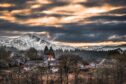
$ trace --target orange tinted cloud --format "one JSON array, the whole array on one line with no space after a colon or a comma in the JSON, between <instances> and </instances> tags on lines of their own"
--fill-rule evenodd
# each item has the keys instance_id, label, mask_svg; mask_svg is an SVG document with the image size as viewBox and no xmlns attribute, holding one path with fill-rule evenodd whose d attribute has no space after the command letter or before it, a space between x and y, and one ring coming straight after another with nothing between
<instances>
[{"instance_id":1,"label":"orange tinted cloud","mask_svg":"<svg viewBox=\"0 0 126 84\"><path fill-rule=\"evenodd\" d=\"M100 15L100 13L102 13L117 9L121 8L117 6L117 7L106 4L103 4L105 5L98 7L100 6L96 7L86 7L78 3L81 2L87 2L87 0L69 0L67 1L63 0L63 2L68 2L69 4L62 6L57 6L50 9L45 10L43 11L39 11L35 13L32 9L39 8L44 6L44 4L52 4L51 0L46 0L40 1L42 0L38 0L34 1L29 1L27 2L29 7L29 9L26 5L27 8L23 9L13 10L11 12L7 12L3 14L0 18L7 20L11 21L9 22L14 22L18 24L22 24L32 26L54 26L66 23L70 23L79 22L79 24L90 23L92 22L85 19L86 18L94 16ZM41 16L37 18L31 18L33 17L25 19L26 18L22 19L21 18L19 19L14 16L15 14L20 15L28 15L37 14L35 15L42 14L49 14L47 15L55 14L60 15L63 17L56 17L52 15L53 16ZM8 7L12 7L14 5L10 4L0 4L0 6ZM67 16L62 16L63 13L64 14L69 15Z\"/></svg>"},{"instance_id":2,"label":"orange tinted cloud","mask_svg":"<svg viewBox=\"0 0 126 84\"><path fill-rule=\"evenodd\" d=\"M0 6L0 7L4 7L3 8L15 6L14 4L5 3L1 3Z\"/></svg>"},{"instance_id":3,"label":"orange tinted cloud","mask_svg":"<svg viewBox=\"0 0 126 84\"><path fill-rule=\"evenodd\" d=\"M84 47L97 46L106 46L119 45L126 44L126 42L118 42L107 41L105 42L90 43L76 43L62 42L56 42L54 43L66 45L68 46L79 47Z\"/></svg>"},{"instance_id":4,"label":"orange tinted cloud","mask_svg":"<svg viewBox=\"0 0 126 84\"><path fill-rule=\"evenodd\" d=\"M84 4L79 4L82 3L86 3L94 0L33 0L31 1L26 1L25 6L21 8L19 7L18 9L18 4L4 3L0 3L0 7L4 9L2 10L0 10L0 19L9 21L9 22L17 24L25 25L31 27L31 26L35 27L40 26L54 26L57 28L63 28L64 24L72 23L76 23L80 25L91 24L91 23L98 24L113 24L126 23L126 21L107 20L102 19L98 20L97 19L93 20L89 19L90 17L106 15L109 16L123 16L126 14L106 14L107 12L118 9L125 8L125 6L116 6L106 3L101 4L103 5L97 6L98 5L93 6L89 6L89 7ZM110 42L106 41L108 42L94 43L65 43L59 42L66 45L77 46L87 46L104 45L111 45L122 44L126 42ZM117 38L116 36L111 36L107 39L109 40L110 39ZM19 33L18 31L12 32L16 34L18 34ZM59 2L62 5L58 5ZM93 1L97 1L99 0L95 0ZM23 35L23 32L21 32L20 33L22 33ZM28 32L24 32L25 34L26 33ZM117 37L119 38L121 37ZM14 8L11 8L12 7Z\"/></svg>"}]
</instances>

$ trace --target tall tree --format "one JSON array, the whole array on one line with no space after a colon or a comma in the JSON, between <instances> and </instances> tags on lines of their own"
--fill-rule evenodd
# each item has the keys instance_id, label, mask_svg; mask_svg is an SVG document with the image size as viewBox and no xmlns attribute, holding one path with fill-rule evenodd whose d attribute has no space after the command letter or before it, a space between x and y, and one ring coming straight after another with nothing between
<instances>
[{"instance_id":1,"label":"tall tree","mask_svg":"<svg viewBox=\"0 0 126 84\"><path fill-rule=\"evenodd\" d=\"M49 50L47 46L45 46L44 53L46 55L48 55L49 51Z\"/></svg>"},{"instance_id":2,"label":"tall tree","mask_svg":"<svg viewBox=\"0 0 126 84\"><path fill-rule=\"evenodd\" d=\"M79 72L79 66L78 65L82 62L82 58L80 56L72 54L63 54L65 55L61 55L59 58L60 69L63 70L64 74L65 72L66 78L66 84L68 84L68 78L69 72L74 72L75 76L75 84L79 83L77 82L78 80L77 81Z\"/></svg>"},{"instance_id":3,"label":"tall tree","mask_svg":"<svg viewBox=\"0 0 126 84\"><path fill-rule=\"evenodd\" d=\"M50 47L49 52L55 59L55 54L53 48L51 47Z\"/></svg>"},{"instance_id":4,"label":"tall tree","mask_svg":"<svg viewBox=\"0 0 126 84\"><path fill-rule=\"evenodd\" d=\"M34 48L30 48L26 53L26 54L30 59L31 60L36 60L37 58L37 50Z\"/></svg>"},{"instance_id":5,"label":"tall tree","mask_svg":"<svg viewBox=\"0 0 126 84\"><path fill-rule=\"evenodd\" d=\"M11 52L6 50L6 48L4 47L0 47L0 68L8 68L9 66L9 59L10 61L9 57L10 59L10 54Z\"/></svg>"},{"instance_id":6,"label":"tall tree","mask_svg":"<svg viewBox=\"0 0 126 84\"><path fill-rule=\"evenodd\" d=\"M5 51L7 50L3 47L1 47L0 50L0 59L7 60L9 59L10 53L9 51Z\"/></svg>"}]
</instances>

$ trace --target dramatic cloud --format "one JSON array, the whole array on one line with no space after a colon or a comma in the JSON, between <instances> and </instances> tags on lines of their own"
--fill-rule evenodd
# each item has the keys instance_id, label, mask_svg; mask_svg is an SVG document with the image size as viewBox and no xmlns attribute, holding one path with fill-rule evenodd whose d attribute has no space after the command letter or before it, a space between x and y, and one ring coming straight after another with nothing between
<instances>
[{"instance_id":1,"label":"dramatic cloud","mask_svg":"<svg viewBox=\"0 0 126 84\"><path fill-rule=\"evenodd\" d=\"M101 43L108 42L110 43L108 44L114 44L114 43L118 44L118 42L126 42L126 5L125 7L126 0L0 0L0 36L15 36L28 33L34 33L42 35L46 32L45 36L46 35L47 35L52 38L54 38L58 42L64 42L70 44L67 42L88 43L94 44L101 42Z\"/></svg>"}]
</instances>

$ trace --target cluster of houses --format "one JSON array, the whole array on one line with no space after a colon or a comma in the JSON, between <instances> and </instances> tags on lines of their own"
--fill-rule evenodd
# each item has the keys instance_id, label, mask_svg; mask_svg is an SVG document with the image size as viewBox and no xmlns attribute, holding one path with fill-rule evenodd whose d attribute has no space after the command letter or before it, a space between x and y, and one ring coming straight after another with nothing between
<instances>
[{"instance_id":1,"label":"cluster of houses","mask_svg":"<svg viewBox=\"0 0 126 84\"><path fill-rule=\"evenodd\" d=\"M57 72L58 70L58 66L59 64L57 59L56 59L54 51L50 50L48 50L42 54L39 54L44 56L41 56L45 58L42 60L30 60L28 57L21 53L13 52L11 53L10 58L11 58L10 65L13 66L20 66L22 67L24 71L28 71L33 70L37 67L44 67L42 68L47 67L45 68L49 67L52 72ZM86 64L80 64L80 66L79 66L81 70L93 69L97 68L101 66L107 62L108 63L107 61L108 61L107 59L103 59L97 62L89 62ZM113 64L111 63L110 64L105 64L108 65ZM110 60L110 62L114 62L111 60Z\"/></svg>"},{"instance_id":2,"label":"cluster of houses","mask_svg":"<svg viewBox=\"0 0 126 84\"><path fill-rule=\"evenodd\" d=\"M59 69L58 68L59 64L57 59L55 58L55 54L50 52L49 52L45 54L44 55L44 60L35 60L33 61L32 59L32 61L27 58L26 57L22 55L22 56L15 54L14 54L11 56L13 59L11 64L21 66L22 67L24 71L29 71L33 70L38 67L49 68L50 70L50 71L54 72L58 72ZM80 70L85 70L93 68L93 69L96 68L96 64L92 62L90 63L84 64L80 64Z\"/></svg>"},{"instance_id":3,"label":"cluster of houses","mask_svg":"<svg viewBox=\"0 0 126 84\"><path fill-rule=\"evenodd\" d=\"M31 60L27 57L29 56L27 56L23 53L15 52L11 52L10 59L10 63L9 61L10 66L21 66L19 67L23 68L24 71L27 71L35 69L37 67L50 67L50 71L51 70L54 72L58 71L58 61L56 60L54 52L51 50L47 50L46 52L40 53L41 52L37 53L43 58L45 59L40 60L42 59L38 60Z\"/></svg>"}]
</instances>

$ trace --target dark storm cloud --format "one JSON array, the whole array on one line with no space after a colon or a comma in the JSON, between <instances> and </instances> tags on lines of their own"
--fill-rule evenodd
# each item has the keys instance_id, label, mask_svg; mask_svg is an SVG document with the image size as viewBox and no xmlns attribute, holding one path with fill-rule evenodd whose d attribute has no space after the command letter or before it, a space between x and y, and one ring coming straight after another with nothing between
<instances>
[{"instance_id":1,"label":"dark storm cloud","mask_svg":"<svg viewBox=\"0 0 126 84\"><path fill-rule=\"evenodd\" d=\"M97 42L106 41L107 37L108 36L101 37L101 33L100 35L93 36L89 36L92 35L94 33L96 32L94 32L92 33L91 31L91 34L88 34L83 35L77 34L79 35L71 34L65 34L58 37L60 38L55 39L59 41L73 42ZM94 35L95 35L96 34L94 34ZM103 35L102 34L102 36L103 36Z\"/></svg>"},{"instance_id":2,"label":"dark storm cloud","mask_svg":"<svg viewBox=\"0 0 126 84\"><path fill-rule=\"evenodd\" d=\"M116 9L108 12L105 14L109 13L107 14L126 14L126 8L119 8L121 9Z\"/></svg>"},{"instance_id":3,"label":"dark storm cloud","mask_svg":"<svg viewBox=\"0 0 126 84\"><path fill-rule=\"evenodd\" d=\"M21 9L28 7L28 6L27 2L30 1L35 1L33 0L0 0L0 3L6 3L15 4L15 6L11 7L0 7L0 10L6 10L10 11L14 10ZM32 11L35 12L39 12L45 10L51 9L57 7L64 6L70 4L66 1L60 0L51 0L52 3L50 4L41 4L43 5L38 8L33 8Z\"/></svg>"},{"instance_id":4,"label":"dark storm cloud","mask_svg":"<svg viewBox=\"0 0 126 84\"><path fill-rule=\"evenodd\" d=\"M8 21L4 20L0 20L0 24L1 22L0 26L0 30L4 30L2 31L6 30L11 31L25 31L29 32L32 31L36 32L43 31L50 31L54 32L58 31L57 32L63 31L60 29L56 29L55 27L47 26L49 27L43 26L39 26L33 27L35 26L32 27L24 25L16 24L17 23L12 23ZM55 31L55 30L56 30L56 31Z\"/></svg>"},{"instance_id":5,"label":"dark storm cloud","mask_svg":"<svg viewBox=\"0 0 126 84\"><path fill-rule=\"evenodd\" d=\"M81 2L80 4L88 7L101 6L105 4L107 4L115 6L125 6L126 0L89 0L86 2Z\"/></svg>"},{"instance_id":6,"label":"dark storm cloud","mask_svg":"<svg viewBox=\"0 0 126 84\"><path fill-rule=\"evenodd\" d=\"M116 6L125 6L126 0L89 0L86 2L82 2L78 3L84 6L91 7L97 6L101 6L105 4L108 4ZM35 1L33 0L0 0L0 3L8 3L15 4L15 6L13 7L9 7L3 8L1 7L0 9L3 10L11 10L9 11L16 9L21 9L27 7L29 7L27 2L30 1ZM70 0L49 0L53 3L47 4L43 4L42 6L38 8L32 9L32 11L40 11L50 9L57 7L64 6L69 4L72 3L68 1Z\"/></svg>"},{"instance_id":7,"label":"dark storm cloud","mask_svg":"<svg viewBox=\"0 0 126 84\"><path fill-rule=\"evenodd\" d=\"M121 6L125 6L126 0L104 0L105 2L111 4L109 5Z\"/></svg>"},{"instance_id":8,"label":"dark storm cloud","mask_svg":"<svg viewBox=\"0 0 126 84\"><path fill-rule=\"evenodd\" d=\"M52 17L51 16L59 18L62 17L71 16L67 14L59 14L61 15L57 14L46 14L42 13L40 14L32 14L26 15L16 14L12 15L18 19L28 19L33 18L46 17L44 16L48 17Z\"/></svg>"},{"instance_id":9,"label":"dark storm cloud","mask_svg":"<svg viewBox=\"0 0 126 84\"><path fill-rule=\"evenodd\" d=\"M69 31L76 29L76 30L80 30L80 31L75 33L75 34L70 33L66 33L62 35L61 34L57 40L63 41L68 40L66 41L73 42L71 41L76 42L95 42L108 41L106 40L113 41L126 41L126 39L124 39L125 33L126 35L126 27L125 23L120 23L122 24L114 24L116 25L110 24L105 25L107 24L96 24L80 25L76 25L78 24L74 25L72 23L72 25L70 24L64 25L68 30ZM124 37L122 38L120 38L112 40L111 39L109 40L108 38L114 35L117 35L121 37Z\"/></svg>"},{"instance_id":10,"label":"dark storm cloud","mask_svg":"<svg viewBox=\"0 0 126 84\"><path fill-rule=\"evenodd\" d=\"M57 41L76 42L93 42L112 41L126 41L125 34L126 36L126 23L123 22L126 21L126 15L116 16L107 14L126 14L126 8L124 8L126 0L89 0L86 2L77 3L79 4L87 7L87 8L92 7L101 6L105 4L107 4L115 6L119 6L123 7L123 8L117 9L107 12L99 14L99 16L93 16L89 18L85 18L92 22L98 20L100 20L104 22L103 20L105 20L111 23L103 24L102 22L100 23L94 23L88 24L84 23L80 25L79 22L64 24L66 23L57 24L61 26L61 28L55 27L53 25L51 26L33 26L25 25L8 21L3 19L0 19L0 36L3 36L8 35L6 36L15 35L19 35L12 32L14 31L25 32L40 32L44 31L49 32L52 37L57 37L56 39ZM51 13L53 14L39 13L45 10L49 10L58 7L66 6L71 3L70 2L63 0L51 0L52 3L47 4L43 4L39 7L35 8L31 8L31 13L29 14L22 14L18 13L11 15L14 16L17 20L20 19L30 19L42 17L54 17L58 18L72 16L69 14L64 14L72 12L67 10L68 11L63 14L59 14ZM29 3L28 5L27 1L35 1L33 0L0 0L0 3L8 3L15 4L14 6L10 7L0 7L0 11L4 11L2 10L9 11L27 9L29 8ZM118 38L114 37L116 38L108 39L114 35L119 37ZM114 23L110 21L119 21L121 22ZM3 14L1 13L0 13L1 16ZM7 32L8 31L10 32Z\"/></svg>"},{"instance_id":11,"label":"dark storm cloud","mask_svg":"<svg viewBox=\"0 0 126 84\"><path fill-rule=\"evenodd\" d=\"M36 32L45 31L50 32L48 33L52 34L50 35L58 38L56 40L60 41L73 42L98 42L110 40L113 41L126 41L124 38L125 33L126 35L126 27L125 23L116 24L112 25L114 24L90 24L80 25L76 23L72 24L63 24L63 28L62 29L54 27L48 26L37 26L33 27L22 25L11 23L7 21L3 20L0 20L0 31L5 31L5 32L1 32L3 36L4 35L6 34L10 35L8 34L12 35L16 35L12 33L14 32L12 31L32 32ZM116 39L116 38L112 40L107 38L113 35L117 35L121 37L124 37L122 38L120 38ZM10 33L5 33L7 32L6 31L10 31Z\"/></svg>"},{"instance_id":12,"label":"dark storm cloud","mask_svg":"<svg viewBox=\"0 0 126 84\"><path fill-rule=\"evenodd\" d=\"M83 5L84 6L90 7L101 6L105 4L107 4L119 6L125 6L126 0L89 0L86 2L80 2L79 4ZM11 7L3 7L5 8L0 7L0 10L7 10L11 11L17 9L22 9L27 7L28 9L29 5L27 2L30 1L35 1L33 0L0 0L0 3L8 3L15 4L15 6ZM64 6L69 4L72 3L68 1L70 0L66 1L68 0L49 0L52 2L48 4L43 4L41 7L32 9L33 12L47 10L47 9L51 9L57 7Z\"/></svg>"},{"instance_id":13,"label":"dark storm cloud","mask_svg":"<svg viewBox=\"0 0 126 84\"><path fill-rule=\"evenodd\" d=\"M14 6L6 7L0 7L1 12L3 10L9 11L23 9L27 7L27 6L26 2L30 0L0 0L1 5L3 3L7 3L14 4Z\"/></svg>"},{"instance_id":14,"label":"dark storm cloud","mask_svg":"<svg viewBox=\"0 0 126 84\"><path fill-rule=\"evenodd\" d=\"M33 1L31 0L0 0L0 3L12 3L17 5L18 4L24 4L28 1Z\"/></svg>"},{"instance_id":15,"label":"dark storm cloud","mask_svg":"<svg viewBox=\"0 0 126 84\"><path fill-rule=\"evenodd\" d=\"M23 25L12 23L8 21L0 19L0 31L16 31L29 32L39 32L46 31L52 34L59 33L74 33L72 34L77 33L77 31L65 29L64 28L60 29L62 28L58 28L51 26L29 26Z\"/></svg>"},{"instance_id":16,"label":"dark storm cloud","mask_svg":"<svg viewBox=\"0 0 126 84\"><path fill-rule=\"evenodd\" d=\"M99 19L103 20L114 21L112 20L117 21L126 21L126 15L120 16L112 16L106 15L103 15L99 16L95 16L87 19L94 20L99 20Z\"/></svg>"},{"instance_id":17,"label":"dark storm cloud","mask_svg":"<svg viewBox=\"0 0 126 84\"><path fill-rule=\"evenodd\" d=\"M38 8L35 8L31 11L37 12L35 11L40 11L47 10L57 7L59 7L64 6L69 4L65 2L56 2L54 1L53 3L49 4L43 4L42 6Z\"/></svg>"}]
</instances>

